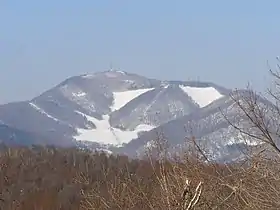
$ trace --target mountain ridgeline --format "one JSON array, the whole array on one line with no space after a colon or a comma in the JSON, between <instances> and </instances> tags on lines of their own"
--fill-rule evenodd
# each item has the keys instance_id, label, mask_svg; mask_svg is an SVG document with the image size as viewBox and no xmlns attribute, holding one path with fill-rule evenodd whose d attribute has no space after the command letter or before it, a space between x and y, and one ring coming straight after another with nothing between
<instances>
[{"instance_id":1,"label":"mountain ridgeline","mask_svg":"<svg viewBox=\"0 0 280 210\"><path fill-rule=\"evenodd\" d=\"M51 89L28 101L5 104L0 106L0 118L1 126L0 137L2 142L9 142L13 138L23 144L51 144L61 146L77 146L95 149L103 149L109 152L126 154L130 156L141 155L152 142L156 140L158 133L162 132L167 139L172 149L182 148L185 144L186 138L190 133L187 127L192 126L191 134L197 137L199 141L203 142L215 160L232 160L234 153L234 139L238 138L237 132L232 129L222 115L220 110L227 111L230 117L236 116L236 110L231 109L233 102L229 96L231 90L212 83L192 81L163 81L149 78L121 71L106 71L92 74L72 77L64 81ZM229 136L224 138L225 133Z\"/></svg>"}]
</instances>

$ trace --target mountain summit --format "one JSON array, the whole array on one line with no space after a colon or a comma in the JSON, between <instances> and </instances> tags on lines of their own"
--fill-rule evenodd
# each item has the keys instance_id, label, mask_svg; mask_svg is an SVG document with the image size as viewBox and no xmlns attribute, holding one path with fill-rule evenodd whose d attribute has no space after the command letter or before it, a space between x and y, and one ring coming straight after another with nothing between
<instances>
[{"instance_id":1,"label":"mountain summit","mask_svg":"<svg viewBox=\"0 0 280 210\"><path fill-rule=\"evenodd\" d=\"M132 154L143 149L146 144L154 138L154 132L160 129L172 138L171 142L182 143L185 133L184 124L192 120L205 120L212 114L217 112L217 107L226 107L230 90L212 83L192 81L162 81L122 71L115 71L108 71L71 77L51 89L28 101L0 105L0 119L4 124L26 132L40 135L45 137L42 143L49 143L61 145L94 145L94 147L113 147L128 153ZM200 132L200 136L212 134L221 127L214 126L209 122L208 127Z\"/></svg>"}]
</instances>

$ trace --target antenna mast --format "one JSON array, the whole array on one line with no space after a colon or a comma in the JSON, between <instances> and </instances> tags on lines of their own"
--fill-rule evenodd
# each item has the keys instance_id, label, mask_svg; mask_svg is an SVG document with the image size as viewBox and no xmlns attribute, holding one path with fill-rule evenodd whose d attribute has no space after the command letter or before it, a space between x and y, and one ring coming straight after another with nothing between
<instances>
[{"instance_id":1,"label":"antenna mast","mask_svg":"<svg viewBox=\"0 0 280 210\"><path fill-rule=\"evenodd\" d=\"M110 70L108 71L113 71L113 66L111 61L110 66Z\"/></svg>"}]
</instances>

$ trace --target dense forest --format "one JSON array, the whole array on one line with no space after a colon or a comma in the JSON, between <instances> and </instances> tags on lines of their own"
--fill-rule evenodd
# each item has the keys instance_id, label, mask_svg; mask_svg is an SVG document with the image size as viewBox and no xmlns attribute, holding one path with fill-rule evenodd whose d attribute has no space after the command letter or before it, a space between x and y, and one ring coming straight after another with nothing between
<instances>
[{"instance_id":1,"label":"dense forest","mask_svg":"<svg viewBox=\"0 0 280 210\"><path fill-rule=\"evenodd\" d=\"M23 210L87 209L219 209L280 209L280 177L278 159L268 160L260 155L238 163L224 165L222 164L207 163L196 156L187 154L179 160L175 158L169 160L162 158L153 159L148 155L142 160L131 160L124 156L109 156L104 153L95 153L74 149L60 149L52 147L41 147L37 146L30 148L6 148L1 150L0 157L0 208L4 210Z\"/></svg>"}]
</instances>

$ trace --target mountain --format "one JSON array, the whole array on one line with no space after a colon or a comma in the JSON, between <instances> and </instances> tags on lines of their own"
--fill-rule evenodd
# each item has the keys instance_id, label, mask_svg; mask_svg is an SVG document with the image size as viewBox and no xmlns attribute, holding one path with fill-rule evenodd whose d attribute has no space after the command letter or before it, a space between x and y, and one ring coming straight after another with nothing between
<instances>
[{"instance_id":1,"label":"mountain","mask_svg":"<svg viewBox=\"0 0 280 210\"><path fill-rule=\"evenodd\" d=\"M231 150L230 139L227 143L218 135L229 131L229 126L221 117L220 108L226 110L233 105L229 98L230 90L212 83L192 81L161 81L122 71L106 71L92 74L71 77L51 89L28 101L5 104L0 106L0 120L6 125L22 131L44 136L40 141L44 144L54 144L66 146L76 145L97 148L106 148L115 151L133 155L142 151L148 143L155 139L155 134L162 130L173 146L183 145L186 134L185 125L191 122L194 127L192 131L197 138L215 138L215 140L207 141L208 148L221 154L216 156L220 158ZM222 144L224 149L217 151Z\"/></svg>"},{"instance_id":2,"label":"mountain","mask_svg":"<svg viewBox=\"0 0 280 210\"><path fill-rule=\"evenodd\" d=\"M0 123L0 144L8 145L12 146L31 145L35 145L41 143L40 140L41 140L45 139L41 136L31 133L27 132L14 128L8 126Z\"/></svg>"},{"instance_id":3,"label":"mountain","mask_svg":"<svg viewBox=\"0 0 280 210\"><path fill-rule=\"evenodd\" d=\"M171 151L180 151L184 148L184 152L193 145L193 139L195 140L196 144L200 146L209 160L212 160L225 162L243 158L249 150L252 151L260 151L260 149L271 149L254 138L241 133L230 124L236 125L249 133L258 136L263 136L259 129L258 129L249 122L247 115L237 107L235 101L231 98L233 96L225 95L210 104L196 111L170 121L153 129L134 139L119 149L119 152L127 154L128 156L143 155L148 148L152 148L157 141L159 137L168 140L168 145ZM264 122L271 127L268 128L272 131L276 131L280 122L277 118L278 114L278 109L273 106L273 104L260 96L256 96L257 106L266 112ZM250 92L246 90L241 90L236 93L240 96L239 102L245 107L246 107ZM270 134L274 139L278 139L277 133L275 137Z\"/></svg>"}]
</instances>

